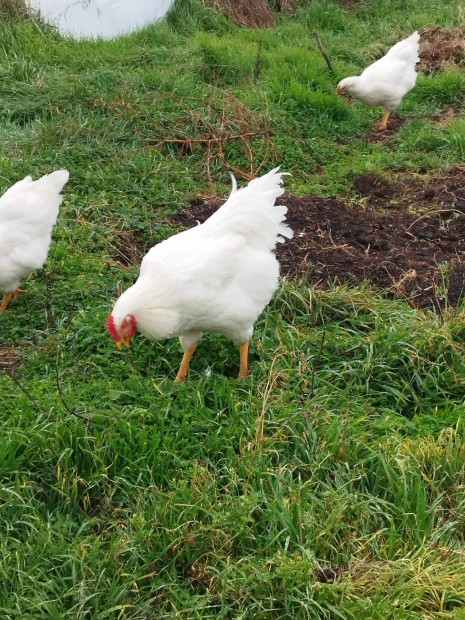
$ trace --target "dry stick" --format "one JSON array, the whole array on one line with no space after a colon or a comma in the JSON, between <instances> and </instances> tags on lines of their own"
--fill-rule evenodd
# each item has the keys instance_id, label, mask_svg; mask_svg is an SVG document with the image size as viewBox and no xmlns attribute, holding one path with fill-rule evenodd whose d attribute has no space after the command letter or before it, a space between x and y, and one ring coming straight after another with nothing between
<instances>
[{"instance_id":1,"label":"dry stick","mask_svg":"<svg viewBox=\"0 0 465 620\"><path fill-rule=\"evenodd\" d=\"M406 230L407 233L419 220L420 220L433 214L446 213L454 212L460 215L464 215L464 212L460 210L452 208L448 208L450 209L442 209L431 211L417 218Z\"/></svg>"},{"instance_id":2,"label":"dry stick","mask_svg":"<svg viewBox=\"0 0 465 620\"><path fill-rule=\"evenodd\" d=\"M254 79L258 80L260 76L262 68L262 59L261 55L262 49L262 43L260 40L258 43L257 54L255 62L253 69L253 75Z\"/></svg>"},{"instance_id":3,"label":"dry stick","mask_svg":"<svg viewBox=\"0 0 465 620\"><path fill-rule=\"evenodd\" d=\"M218 156L224 166L238 176L243 177L249 180L253 179L253 171L249 174L233 165L227 161L223 151L223 146L220 140L217 145L218 147ZM209 147L210 149L210 144Z\"/></svg>"},{"instance_id":4,"label":"dry stick","mask_svg":"<svg viewBox=\"0 0 465 620\"><path fill-rule=\"evenodd\" d=\"M208 177L213 189L213 184L210 167L212 161L219 158L223 165L245 179L252 179L270 157L269 150L277 158L277 149L269 135L274 132L267 127L266 119L259 114L257 118L253 118L253 112L247 108L232 95L214 87L214 90L223 95L224 99L220 120L220 126L216 127L207 121L201 114L196 112L188 106L184 105L185 110L190 114L191 124L202 129L196 137L179 138L175 137L163 139L149 136L144 136L137 132L137 136L146 141L149 147L153 145L159 147L164 144L178 144L183 148L190 147L195 144L202 144L206 150L205 163ZM229 163L223 151L224 146L228 141L239 140L243 143L247 153L249 162L249 171L241 170ZM250 142L257 137L264 137L267 149L265 158L253 175L254 159L251 155L252 149ZM207 107L209 115L216 113L217 101ZM265 126L263 128L251 129L262 122ZM199 98L189 98L195 101ZM249 121L251 114L253 122ZM181 124L178 129L181 131Z\"/></svg>"},{"instance_id":5,"label":"dry stick","mask_svg":"<svg viewBox=\"0 0 465 620\"><path fill-rule=\"evenodd\" d=\"M69 407L64 397L59 372L59 361L60 349L57 345L57 353L55 363L55 375L57 391L61 401L65 409L69 414L79 418L82 416L79 413Z\"/></svg>"},{"instance_id":6,"label":"dry stick","mask_svg":"<svg viewBox=\"0 0 465 620\"><path fill-rule=\"evenodd\" d=\"M50 412L38 402L26 388L22 384L14 375L12 371L8 370L4 370L5 374L14 382L25 395L31 403L35 406L38 411L42 413L49 414Z\"/></svg>"},{"instance_id":7,"label":"dry stick","mask_svg":"<svg viewBox=\"0 0 465 620\"><path fill-rule=\"evenodd\" d=\"M309 395L311 399L314 395L314 392L316 372L317 368L316 367L320 359L326 336L326 331L323 331L318 352L316 356L312 361L311 387Z\"/></svg>"},{"instance_id":8,"label":"dry stick","mask_svg":"<svg viewBox=\"0 0 465 620\"><path fill-rule=\"evenodd\" d=\"M264 420L268 399L275 384L281 373L273 373L276 356L272 362L267 381L264 393L263 400L262 409L259 417L257 423L255 439L255 446L263 444L264 426Z\"/></svg>"},{"instance_id":9,"label":"dry stick","mask_svg":"<svg viewBox=\"0 0 465 620\"><path fill-rule=\"evenodd\" d=\"M322 44L318 31L315 28L312 32L312 33L316 40L317 45L327 65L330 72L334 74L334 70L329 57Z\"/></svg>"},{"instance_id":10,"label":"dry stick","mask_svg":"<svg viewBox=\"0 0 465 620\"><path fill-rule=\"evenodd\" d=\"M246 132L238 134L226 135L221 137L217 136L210 138L203 137L201 138L189 138L183 139L179 138L167 139L158 139L147 137L143 138L146 142L158 144L169 143L189 144L192 143L204 143L208 144L215 143L224 142L237 139L241 139L247 137L252 137L266 135L271 132L267 127L266 129Z\"/></svg>"}]
</instances>

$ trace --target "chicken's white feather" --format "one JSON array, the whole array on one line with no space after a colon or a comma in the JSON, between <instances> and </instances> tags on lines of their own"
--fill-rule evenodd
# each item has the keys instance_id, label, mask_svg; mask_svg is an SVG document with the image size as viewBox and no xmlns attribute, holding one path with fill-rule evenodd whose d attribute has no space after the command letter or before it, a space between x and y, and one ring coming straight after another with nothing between
<instances>
[{"instance_id":1,"label":"chicken's white feather","mask_svg":"<svg viewBox=\"0 0 465 620\"><path fill-rule=\"evenodd\" d=\"M358 76L353 76L343 79L338 86L338 92L346 90L352 95L367 105L382 106L389 112L399 105L404 97L415 85L417 76L416 69L416 64L419 60L419 46L420 36L418 32L414 32L413 34L397 43L380 59L370 65Z\"/></svg>"},{"instance_id":2,"label":"chicken's white feather","mask_svg":"<svg viewBox=\"0 0 465 620\"><path fill-rule=\"evenodd\" d=\"M292 231L285 222L287 207L283 206L275 206L276 199L284 193L282 185L282 177L287 173L280 173L278 167L260 177L255 178L239 191L232 192L225 204L206 221L204 225L207 233L213 236L222 234L226 231L246 236L251 246L264 251L270 251L275 248L277 242L284 241L283 237L292 238Z\"/></svg>"},{"instance_id":3,"label":"chicken's white feather","mask_svg":"<svg viewBox=\"0 0 465 620\"><path fill-rule=\"evenodd\" d=\"M138 330L152 340L179 336L185 349L198 340L204 331L221 333L239 343L247 342L251 337L254 323L271 298L278 284L279 264L273 250L280 236L292 238L292 231L285 223L286 206L275 206L276 199L283 194L281 174L277 168L265 175L252 181L246 186L236 191L233 182L233 190L224 205L202 224L173 236L152 248L143 259L138 280L116 302L111 315L117 334L126 316L133 315L137 321Z\"/></svg>"},{"instance_id":4,"label":"chicken's white feather","mask_svg":"<svg viewBox=\"0 0 465 620\"><path fill-rule=\"evenodd\" d=\"M51 240L51 233L58 215L59 206L63 199L60 193L69 176L68 170L60 170L46 175L35 181L29 176L16 183L5 192L0 198L0 291L6 293L14 292L19 286L20 280L31 271L41 267L46 260Z\"/></svg>"},{"instance_id":5,"label":"chicken's white feather","mask_svg":"<svg viewBox=\"0 0 465 620\"><path fill-rule=\"evenodd\" d=\"M237 192L237 182L235 176L230 171L230 176L232 184L232 187L230 195L231 195Z\"/></svg>"}]
</instances>

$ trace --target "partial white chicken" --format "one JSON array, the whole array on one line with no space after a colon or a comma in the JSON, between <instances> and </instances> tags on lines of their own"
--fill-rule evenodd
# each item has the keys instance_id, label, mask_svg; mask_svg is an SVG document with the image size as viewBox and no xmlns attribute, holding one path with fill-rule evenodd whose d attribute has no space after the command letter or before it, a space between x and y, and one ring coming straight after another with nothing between
<instances>
[{"instance_id":1,"label":"partial white chicken","mask_svg":"<svg viewBox=\"0 0 465 620\"><path fill-rule=\"evenodd\" d=\"M240 346L240 362L239 379L248 375L248 348L255 321L271 298L278 285L279 263L273 251L277 243L292 237L293 232L285 222L286 206L275 206L275 200L285 192L281 187L283 174L276 168L237 191L234 177L232 190L227 202L202 224L173 236L152 248L143 259L138 280L118 298L106 323L107 329L119 348L123 341L127 346L137 330L150 339L165 339L179 336L184 353L176 379L181 382L186 378L190 361L203 332L215 332L230 338Z\"/></svg>"},{"instance_id":2,"label":"partial white chicken","mask_svg":"<svg viewBox=\"0 0 465 620\"><path fill-rule=\"evenodd\" d=\"M60 192L70 176L68 170L59 170L33 181L31 176L26 177L9 188L0 198L0 291L4 293L0 307L0 311L5 311L11 298L15 298L20 291L19 286L21 279L33 270L42 267L46 260L51 242L51 232L57 218L60 205L63 199Z\"/></svg>"},{"instance_id":3,"label":"partial white chicken","mask_svg":"<svg viewBox=\"0 0 465 620\"><path fill-rule=\"evenodd\" d=\"M416 69L416 64L419 60L419 48L420 34L416 31L410 36L397 43L381 58L366 68L360 76L347 77L338 83L337 94L347 92L367 105L374 106L383 106L384 110L383 118L377 126L378 130L386 130L389 117L394 108L400 104L403 98L415 85L417 76Z\"/></svg>"}]
</instances>

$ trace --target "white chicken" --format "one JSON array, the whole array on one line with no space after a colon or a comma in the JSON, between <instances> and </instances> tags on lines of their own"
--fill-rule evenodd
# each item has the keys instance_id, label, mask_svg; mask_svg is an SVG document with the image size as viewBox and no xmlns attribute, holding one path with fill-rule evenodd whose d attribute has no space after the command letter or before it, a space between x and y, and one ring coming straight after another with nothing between
<instances>
[{"instance_id":1,"label":"white chicken","mask_svg":"<svg viewBox=\"0 0 465 620\"><path fill-rule=\"evenodd\" d=\"M4 293L0 307L0 311L5 311L11 298L15 298L20 291L19 286L21 279L33 270L41 267L46 261L51 241L51 232L57 218L60 205L63 199L60 192L70 176L68 170L58 170L35 181L29 176L11 186L0 198L0 291Z\"/></svg>"},{"instance_id":2,"label":"white chicken","mask_svg":"<svg viewBox=\"0 0 465 620\"><path fill-rule=\"evenodd\" d=\"M184 353L176 379L181 382L186 378L190 361L203 332L215 332L230 338L240 346L240 362L239 379L248 375L248 348L255 321L271 298L278 285L279 263L273 251L277 243L292 237L293 232L285 222L286 206L275 206L275 200L285 192L281 187L283 174L276 168L238 190L234 177L232 191L224 205L202 224L173 236L152 248L143 259L138 280L118 298L106 323L107 329L119 348L123 341L127 346L137 330L150 339L165 339L179 336Z\"/></svg>"},{"instance_id":3,"label":"white chicken","mask_svg":"<svg viewBox=\"0 0 465 620\"><path fill-rule=\"evenodd\" d=\"M376 128L380 130L386 130L389 117L394 108L400 104L403 98L415 85L417 76L416 69L416 64L419 60L419 48L420 34L416 31L411 36L398 42L381 58L366 68L360 76L347 77L338 83L337 94L347 92L367 105L372 106L383 106L384 110L383 118Z\"/></svg>"}]
</instances>

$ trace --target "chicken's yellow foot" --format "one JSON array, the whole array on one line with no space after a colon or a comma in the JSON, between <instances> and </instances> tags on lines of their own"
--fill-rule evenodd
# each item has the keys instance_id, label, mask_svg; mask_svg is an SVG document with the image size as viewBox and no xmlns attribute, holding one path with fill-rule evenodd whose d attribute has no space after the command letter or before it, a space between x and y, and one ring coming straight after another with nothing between
<instances>
[{"instance_id":1,"label":"chicken's yellow foot","mask_svg":"<svg viewBox=\"0 0 465 620\"><path fill-rule=\"evenodd\" d=\"M180 367L175 380L177 382L182 382L186 379L188 371L190 361L194 353L198 343L196 343L193 345L184 352Z\"/></svg>"},{"instance_id":2,"label":"chicken's yellow foot","mask_svg":"<svg viewBox=\"0 0 465 620\"><path fill-rule=\"evenodd\" d=\"M384 110L383 117L381 121L376 125L376 129L380 130L381 131L385 131L387 128L388 119L389 119L391 112L387 110Z\"/></svg>"},{"instance_id":3,"label":"chicken's yellow foot","mask_svg":"<svg viewBox=\"0 0 465 620\"><path fill-rule=\"evenodd\" d=\"M23 289L17 288L14 292L10 293L7 293L3 295L2 302L0 308L0 312L5 312L9 303L10 299L16 299L20 292L23 292Z\"/></svg>"},{"instance_id":4,"label":"chicken's yellow foot","mask_svg":"<svg viewBox=\"0 0 465 620\"><path fill-rule=\"evenodd\" d=\"M245 342L240 345L240 368L238 376L238 379L243 379L247 377L248 373L248 357L249 343Z\"/></svg>"}]
</instances>

